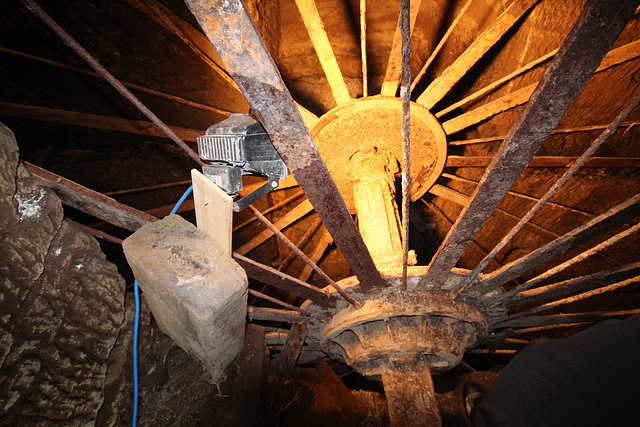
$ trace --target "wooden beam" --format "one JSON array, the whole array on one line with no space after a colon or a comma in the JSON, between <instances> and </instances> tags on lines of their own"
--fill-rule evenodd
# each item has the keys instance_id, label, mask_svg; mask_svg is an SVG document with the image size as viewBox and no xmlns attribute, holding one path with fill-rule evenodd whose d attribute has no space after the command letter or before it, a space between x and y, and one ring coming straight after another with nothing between
<instances>
[{"instance_id":1,"label":"wooden beam","mask_svg":"<svg viewBox=\"0 0 640 427\"><path fill-rule=\"evenodd\" d=\"M207 111L213 112L217 114L228 116L231 112L205 104L200 103L143 86L133 83L121 81L124 86L131 89L143 92L174 102ZM2 47L0 47L0 52L6 53L12 55L43 63L47 65L89 76L95 78L103 78L97 73L80 68L72 66L55 61L24 53Z\"/></svg>"},{"instance_id":2,"label":"wooden beam","mask_svg":"<svg viewBox=\"0 0 640 427\"><path fill-rule=\"evenodd\" d=\"M510 5L488 28L480 34L468 48L437 78L432 82L418 98L416 102L430 109L434 107L449 91L478 61L488 51L499 41L502 37L538 0L515 0Z\"/></svg>"},{"instance_id":3,"label":"wooden beam","mask_svg":"<svg viewBox=\"0 0 640 427\"><path fill-rule=\"evenodd\" d=\"M395 96L400 82L401 62L402 40L400 28L400 18L399 16L394 35L392 46L388 60L386 71L380 94L384 96ZM413 33L415 22L420 9L421 0L413 0L410 4L410 33Z\"/></svg>"},{"instance_id":4,"label":"wooden beam","mask_svg":"<svg viewBox=\"0 0 640 427\"><path fill-rule=\"evenodd\" d=\"M555 49L550 52L535 60L530 62L504 77L490 84L468 96L463 99L436 113L436 117L439 118L456 109L492 91L503 84L511 80L519 75L544 62L553 57L559 50Z\"/></svg>"},{"instance_id":5,"label":"wooden beam","mask_svg":"<svg viewBox=\"0 0 640 427\"><path fill-rule=\"evenodd\" d=\"M332 47L329 40L314 0L295 0L299 11L323 70L328 81L335 101L337 105L341 105L351 100L349 93Z\"/></svg>"},{"instance_id":6,"label":"wooden beam","mask_svg":"<svg viewBox=\"0 0 640 427\"><path fill-rule=\"evenodd\" d=\"M297 361L299 357L308 334L308 326L304 323L294 323L291 328L281 353L277 359L276 364L281 372L292 372L294 369Z\"/></svg>"},{"instance_id":7,"label":"wooden beam","mask_svg":"<svg viewBox=\"0 0 640 427\"><path fill-rule=\"evenodd\" d=\"M582 166L589 168L640 168L640 157L592 157ZM569 168L579 157L559 156L537 156L532 158L528 165L529 168ZM448 156L445 167L488 167L494 158L489 156Z\"/></svg>"},{"instance_id":8,"label":"wooden beam","mask_svg":"<svg viewBox=\"0 0 640 427\"><path fill-rule=\"evenodd\" d=\"M613 311L600 311L585 313L572 313L548 315L540 315L514 319L502 322L492 327L493 329L500 328L528 328L540 326L557 325L564 325L576 323L589 323L598 322L610 318L618 318L625 317L640 313L640 308L636 309Z\"/></svg>"},{"instance_id":9,"label":"wooden beam","mask_svg":"<svg viewBox=\"0 0 640 427\"><path fill-rule=\"evenodd\" d=\"M453 134L470 126L478 123L504 111L526 103L536 87L538 83L530 85L462 114L443 123L443 128L448 135ZM606 55L594 73L601 72L611 67L630 60L640 56L640 40L626 44L611 51ZM478 92L481 95L486 93L486 89L491 89L502 81L499 81ZM446 112L451 110L443 110L442 114L439 113L435 116L440 117ZM557 52L557 50L545 55L545 57ZM464 101L469 102L465 99L459 103L453 105L457 106ZM475 93L473 99L477 98Z\"/></svg>"},{"instance_id":10,"label":"wooden beam","mask_svg":"<svg viewBox=\"0 0 640 427\"><path fill-rule=\"evenodd\" d=\"M304 319L304 315L296 311L259 307L250 307L247 308L248 316L251 321L274 321L288 323L292 323L299 322Z\"/></svg>"},{"instance_id":11,"label":"wooden beam","mask_svg":"<svg viewBox=\"0 0 640 427\"><path fill-rule=\"evenodd\" d=\"M444 35L427 60L420 71L414 79L411 87L411 91L413 91L420 80L426 72L433 61L461 19L473 0L467 0L467 1L462 8L454 20L449 27L447 31Z\"/></svg>"},{"instance_id":12,"label":"wooden beam","mask_svg":"<svg viewBox=\"0 0 640 427\"><path fill-rule=\"evenodd\" d=\"M472 125L480 122L499 113L526 103L536 88L538 84L535 83L504 96L465 113L459 115L447 121L442 124L444 130L447 135L451 135Z\"/></svg>"},{"instance_id":13,"label":"wooden beam","mask_svg":"<svg viewBox=\"0 0 640 427\"><path fill-rule=\"evenodd\" d=\"M308 200L304 200L294 208L273 224L278 230L282 230L303 217L313 210L313 207ZM255 236L250 240L239 248L238 248L236 252L241 255L245 255L269 239L274 234L271 230L267 229Z\"/></svg>"},{"instance_id":14,"label":"wooden beam","mask_svg":"<svg viewBox=\"0 0 640 427\"><path fill-rule=\"evenodd\" d=\"M640 261L627 265L608 270L569 279L521 292L515 295L507 301L507 307L514 307L541 301L554 299L579 292L600 288L607 285L634 277L640 276Z\"/></svg>"},{"instance_id":15,"label":"wooden beam","mask_svg":"<svg viewBox=\"0 0 640 427\"><path fill-rule=\"evenodd\" d=\"M637 194L624 202L608 210L602 214L586 223L577 227L560 237L517 260L485 276L482 287L494 288L502 285L533 269L541 266L572 249L593 239L611 230L640 215L640 194Z\"/></svg>"},{"instance_id":16,"label":"wooden beam","mask_svg":"<svg viewBox=\"0 0 640 427\"><path fill-rule=\"evenodd\" d=\"M4 102L0 102L0 115L19 118L49 122L82 127L135 134L139 135L163 138L169 137L152 122L125 119L101 115L49 108ZM204 131L175 127L170 127L178 137L186 141L193 142L197 142L197 137L203 135Z\"/></svg>"},{"instance_id":17,"label":"wooden beam","mask_svg":"<svg viewBox=\"0 0 640 427\"><path fill-rule=\"evenodd\" d=\"M243 256L234 252L233 257L245 270L250 278L254 279L277 288L296 295L302 298L308 299L321 306L326 307L331 305L329 298L324 292L317 288L301 281L293 277L278 271L270 267L257 262Z\"/></svg>"},{"instance_id":18,"label":"wooden beam","mask_svg":"<svg viewBox=\"0 0 640 427\"><path fill-rule=\"evenodd\" d=\"M573 265L584 261L593 255L602 251L639 231L640 231L640 223L635 225L615 235L608 239L553 268L545 271L545 272L510 290L502 294L499 298L494 301L493 305L503 302L518 294L534 287L543 281L565 270Z\"/></svg>"},{"instance_id":19,"label":"wooden beam","mask_svg":"<svg viewBox=\"0 0 640 427\"><path fill-rule=\"evenodd\" d=\"M325 252L327 248L333 241L331 235L325 230L312 254L311 254L310 258L313 262L317 264ZM300 281L307 282L313 271L313 267L306 265L299 277Z\"/></svg>"},{"instance_id":20,"label":"wooden beam","mask_svg":"<svg viewBox=\"0 0 640 427\"><path fill-rule=\"evenodd\" d=\"M157 218L120 203L109 197L80 185L72 181L52 173L32 164L23 161L22 163L30 174L42 185L51 189L58 195L64 204L94 216L117 226L131 231L135 231L147 223L157 221Z\"/></svg>"}]
</instances>

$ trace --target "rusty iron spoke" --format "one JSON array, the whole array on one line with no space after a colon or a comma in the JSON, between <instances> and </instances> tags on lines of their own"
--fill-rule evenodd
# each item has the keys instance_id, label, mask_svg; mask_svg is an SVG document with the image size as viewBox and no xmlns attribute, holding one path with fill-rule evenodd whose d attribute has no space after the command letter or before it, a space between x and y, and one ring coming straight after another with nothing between
<instances>
[{"instance_id":1,"label":"rusty iron spoke","mask_svg":"<svg viewBox=\"0 0 640 427\"><path fill-rule=\"evenodd\" d=\"M443 128L448 135L458 132L502 112L523 104L527 102L530 96L536 88L537 84L532 84L474 109L459 115L443 123ZM634 41L611 51L606 55L594 73L601 72L611 67L635 58L640 56L640 41ZM503 80L512 75L510 75L475 93L469 97L436 114L436 117L441 117L452 109L479 97L505 81ZM557 53L558 49L551 52L538 60L547 59Z\"/></svg>"},{"instance_id":2,"label":"rusty iron spoke","mask_svg":"<svg viewBox=\"0 0 640 427\"><path fill-rule=\"evenodd\" d=\"M413 5L409 0L401 0L400 24L397 28L401 34L401 64L400 77L402 109L401 119L402 149L403 158L402 163L402 235L402 266L403 288L406 292L407 285L409 242L409 209L411 198L410 190L411 182L410 172L411 166L410 150L411 144L410 113L411 90L410 86L411 82L410 45L411 36L416 17L419 11L420 1L414 1ZM389 63L391 64L391 57Z\"/></svg>"},{"instance_id":3,"label":"rusty iron spoke","mask_svg":"<svg viewBox=\"0 0 640 427\"><path fill-rule=\"evenodd\" d=\"M125 119L108 116L36 106L4 102L0 102L0 114L8 116L82 127L128 133L139 135L165 138L169 137L164 132L157 128L155 124L146 121ZM202 135L202 131L198 130L176 127L171 126L173 132L185 141L196 142L197 137Z\"/></svg>"},{"instance_id":4,"label":"rusty iron spoke","mask_svg":"<svg viewBox=\"0 0 640 427\"><path fill-rule=\"evenodd\" d=\"M22 161L27 170L40 184L53 190L60 198L64 204L94 216L117 226L132 231L136 230L149 222L157 222L158 218L122 204L109 197L60 176L52 173L32 164Z\"/></svg>"},{"instance_id":5,"label":"rusty iron spoke","mask_svg":"<svg viewBox=\"0 0 640 427\"><path fill-rule=\"evenodd\" d=\"M636 262L625 266L612 269L574 278L524 291L519 293L506 302L506 306L511 307L520 306L525 304L558 298L578 292L587 291L608 285L616 282L640 275L640 262Z\"/></svg>"},{"instance_id":6,"label":"rusty iron spoke","mask_svg":"<svg viewBox=\"0 0 640 427\"><path fill-rule=\"evenodd\" d=\"M405 43L401 29L408 19L409 23L407 33L412 33L419 10L420 10L421 0L415 0L410 3L409 15L405 18L404 13L404 3L401 1L401 10L393 41L391 50L388 61L385 75L380 94L384 96L395 96L401 81L401 69L404 67L403 62L403 47Z\"/></svg>"},{"instance_id":7,"label":"rusty iron spoke","mask_svg":"<svg viewBox=\"0 0 640 427\"><path fill-rule=\"evenodd\" d=\"M299 257L317 273L341 295L346 300L355 307L359 307L359 303L348 294L332 279L322 270L297 247L276 227L256 209L252 206L248 206L257 217L259 221L264 225L282 241Z\"/></svg>"},{"instance_id":8,"label":"rusty iron spoke","mask_svg":"<svg viewBox=\"0 0 640 427\"><path fill-rule=\"evenodd\" d=\"M590 219L597 215L578 209L573 207L558 203L549 201L548 200L547 205L564 210L584 216ZM477 186L478 182L466 178L451 174L447 173L442 173L441 177L472 185ZM539 198L528 195L510 190L507 194L514 197L533 202L537 202Z\"/></svg>"},{"instance_id":9,"label":"rusty iron spoke","mask_svg":"<svg viewBox=\"0 0 640 427\"><path fill-rule=\"evenodd\" d=\"M593 142L589 147L571 166L549 189L537 202L501 240L467 277L466 285L473 281L488 264L542 208L557 192L587 161L601 146L610 136L614 134L625 118L637 107L640 102L640 95L637 95L620 113L606 130L597 138ZM459 287L459 292L463 289L464 285Z\"/></svg>"},{"instance_id":10,"label":"rusty iron spoke","mask_svg":"<svg viewBox=\"0 0 640 427\"><path fill-rule=\"evenodd\" d=\"M496 299L493 305L501 303L518 294L534 287L548 278L563 271L573 265L583 261L625 238L630 236L640 230L640 223L621 232L601 243L547 271L515 288L506 292Z\"/></svg>"},{"instance_id":11,"label":"rusty iron spoke","mask_svg":"<svg viewBox=\"0 0 640 427\"><path fill-rule=\"evenodd\" d=\"M321 306L328 306L330 305L328 296L319 289L286 274L278 271L270 267L257 262L236 253L232 256L245 270L250 278L254 279L277 288L310 300Z\"/></svg>"},{"instance_id":12,"label":"rusty iron spoke","mask_svg":"<svg viewBox=\"0 0 640 427\"><path fill-rule=\"evenodd\" d=\"M279 231L289 226L302 218L308 214L313 210L313 207L308 200L304 200L294 208L273 224ZM270 229L266 229L252 238L242 246L235 251L241 255L245 255L269 239L274 233Z\"/></svg>"},{"instance_id":13,"label":"rusty iron spoke","mask_svg":"<svg viewBox=\"0 0 640 427\"><path fill-rule=\"evenodd\" d=\"M614 207L583 225L575 228L569 232L519 259L487 275L480 285L485 289L493 289L514 279L535 268L539 267L584 243L588 242L601 235L624 224L628 221L640 215L640 194L637 194L626 201Z\"/></svg>"},{"instance_id":14,"label":"rusty iron spoke","mask_svg":"<svg viewBox=\"0 0 640 427\"><path fill-rule=\"evenodd\" d=\"M413 80L413 82L411 86L411 90L414 90L416 86L424 75L433 61L436 57L447 40L457 25L464 15L468 7L469 7L473 0L467 0L467 1L449 27L447 31L441 39L417 75Z\"/></svg>"},{"instance_id":15,"label":"rusty iron spoke","mask_svg":"<svg viewBox=\"0 0 640 427\"><path fill-rule=\"evenodd\" d=\"M456 191L447 187L436 184L428 191L434 195L440 197L458 204L464 206L468 203L469 197L462 193ZM560 238L561 235L547 228L533 222L529 222L524 225L528 230L546 238L552 240ZM520 217L500 208L496 208L495 212L505 216L511 220L518 222ZM623 265L620 261L603 253L598 253L598 255L618 265ZM578 246L586 252L590 250L590 248L581 244ZM596 215L583 213L590 218L594 218ZM489 255L489 251L486 251L485 255Z\"/></svg>"},{"instance_id":16,"label":"rusty iron spoke","mask_svg":"<svg viewBox=\"0 0 640 427\"><path fill-rule=\"evenodd\" d=\"M417 102L429 109L436 105L449 91L480 59L487 52L499 41L502 37L538 0L515 0L511 4L483 33L479 35L473 43L437 78L432 82L418 98Z\"/></svg>"},{"instance_id":17,"label":"rusty iron spoke","mask_svg":"<svg viewBox=\"0 0 640 427\"><path fill-rule=\"evenodd\" d=\"M353 271L358 277L363 287L383 286L384 282L371 257L344 202L301 117L274 63L242 2L235 0L206 2L202 0L187 0L187 4L220 55L227 69L237 82L255 114L269 135L274 145L314 207Z\"/></svg>"},{"instance_id":18,"label":"rusty iron spoke","mask_svg":"<svg viewBox=\"0 0 640 427\"><path fill-rule=\"evenodd\" d=\"M582 166L588 168L636 168L640 167L640 157L592 157ZM535 156L526 167L533 168L569 168L577 159L577 157L561 156ZM463 156L448 156L445 167L486 167L492 164L494 158L486 156L473 156L469 157Z\"/></svg>"},{"instance_id":19,"label":"rusty iron spoke","mask_svg":"<svg viewBox=\"0 0 640 427\"><path fill-rule=\"evenodd\" d=\"M613 283L606 286L600 287L572 296L554 301L516 313L508 316L505 320L508 320L527 316L551 309L553 309L561 306L579 301L609 292L639 283L640 281L640 276L636 276L631 278Z\"/></svg>"},{"instance_id":20,"label":"rusty iron spoke","mask_svg":"<svg viewBox=\"0 0 640 427\"><path fill-rule=\"evenodd\" d=\"M265 214L265 215L286 205L295 200L303 195L303 191L298 191L291 196L273 205L266 209L261 213ZM243 228L257 220L258 219L254 216L245 221L233 227L233 233Z\"/></svg>"},{"instance_id":21,"label":"rusty iron spoke","mask_svg":"<svg viewBox=\"0 0 640 427\"><path fill-rule=\"evenodd\" d=\"M307 229L303 235L295 244L296 247L301 248L303 247L321 225L322 223L321 219L318 216L314 221L312 225ZM277 270L282 271L287 268L290 263L296 256L295 252L291 251L279 265Z\"/></svg>"},{"instance_id":22,"label":"rusty iron spoke","mask_svg":"<svg viewBox=\"0 0 640 427\"><path fill-rule=\"evenodd\" d=\"M321 237L310 257L313 262L317 264L327 249L327 248L333 241L329 233L325 231ZM312 274L313 270L311 266L307 265L303 270L299 277L298 276L299 280L306 282Z\"/></svg>"},{"instance_id":23,"label":"rusty iron spoke","mask_svg":"<svg viewBox=\"0 0 640 427\"><path fill-rule=\"evenodd\" d=\"M309 312L296 306L287 303L258 291L252 289L248 289L248 294L253 296L283 307L291 310L300 312L309 316L313 315Z\"/></svg>"},{"instance_id":24,"label":"rusty iron spoke","mask_svg":"<svg viewBox=\"0 0 640 427\"><path fill-rule=\"evenodd\" d=\"M190 148L172 129L163 122L136 97L117 79L99 63L97 59L88 52L47 14L45 11L32 0L21 0L24 5L47 26L70 48L84 60L125 98L130 102L143 114L159 128L161 129L163 133L173 141L197 163L201 166L205 164L200 158L197 153Z\"/></svg>"},{"instance_id":25,"label":"rusty iron spoke","mask_svg":"<svg viewBox=\"0 0 640 427\"><path fill-rule=\"evenodd\" d=\"M441 282L456 264L469 244L518 178L555 127L573 101L579 94L636 9L635 1L627 0L614 9L606 0L590 0L585 6L578 20L550 65L538 86L483 176L469 203L462 211L429 265L428 273L421 283L425 285L431 282Z\"/></svg>"},{"instance_id":26,"label":"rusty iron spoke","mask_svg":"<svg viewBox=\"0 0 640 427\"><path fill-rule=\"evenodd\" d=\"M210 111L222 115L228 116L231 112L214 107L210 105L204 104L166 93L130 82L121 81L124 86L130 89L146 93L181 104L186 105L203 110ZM103 78L97 73L80 68L25 53L1 47L0 52L39 62L58 68L89 76L95 78Z\"/></svg>"},{"instance_id":27,"label":"rusty iron spoke","mask_svg":"<svg viewBox=\"0 0 640 427\"><path fill-rule=\"evenodd\" d=\"M640 313L640 309L636 309L615 311L598 311L586 313L574 313L547 315L542 315L520 318L507 321L494 326L493 328L532 328L548 326L569 326L574 324L598 322L610 318L618 318L625 317ZM535 330L526 331L524 330L516 330L515 333L538 332Z\"/></svg>"}]
</instances>

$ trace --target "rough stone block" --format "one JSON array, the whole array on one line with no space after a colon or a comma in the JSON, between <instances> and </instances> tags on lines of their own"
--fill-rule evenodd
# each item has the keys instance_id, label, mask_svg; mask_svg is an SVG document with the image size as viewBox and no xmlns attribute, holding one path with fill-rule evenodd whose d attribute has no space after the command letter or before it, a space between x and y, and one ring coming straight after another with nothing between
<instances>
[{"instance_id":1,"label":"rough stone block","mask_svg":"<svg viewBox=\"0 0 640 427\"><path fill-rule=\"evenodd\" d=\"M231 257L224 254L210 237L179 216L173 215L160 221L148 224L126 239L123 244L125 254L148 304L161 330L170 336L182 348L201 361L216 381L223 375L224 368L242 351L244 339L248 280L244 271Z\"/></svg>"}]
</instances>

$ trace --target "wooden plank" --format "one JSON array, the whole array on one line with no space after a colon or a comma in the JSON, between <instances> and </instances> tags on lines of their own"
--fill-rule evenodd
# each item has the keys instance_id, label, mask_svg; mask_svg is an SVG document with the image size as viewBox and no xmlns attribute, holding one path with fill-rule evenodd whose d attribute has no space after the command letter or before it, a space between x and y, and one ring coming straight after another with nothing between
<instances>
[{"instance_id":1,"label":"wooden plank","mask_svg":"<svg viewBox=\"0 0 640 427\"><path fill-rule=\"evenodd\" d=\"M196 218L197 228L201 230L214 240L227 256L231 256L232 248L233 199L215 184L196 169L192 169L193 194Z\"/></svg>"},{"instance_id":2,"label":"wooden plank","mask_svg":"<svg viewBox=\"0 0 640 427\"><path fill-rule=\"evenodd\" d=\"M314 0L296 0L296 4L304 23L312 43L329 84L335 101L337 105L341 105L351 100L350 96L341 71L326 32Z\"/></svg>"},{"instance_id":3,"label":"wooden plank","mask_svg":"<svg viewBox=\"0 0 640 427\"><path fill-rule=\"evenodd\" d=\"M383 96L395 96L400 82L401 62L402 41L400 23L401 16L400 18L399 16L394 35L392 46L389 57L386 71L380 94ZM412 33L419 10L420 10L421 0L413 0L410 4L410 33Z\"/></svg>"},{"instance_id":4,"label":"wooden plank","mask_svg":"<svg viewBox=\"0 0 640 427\"><path fill-rule=\"evenodd\" d=\"M125 119L108 116L35 106L4 102L0 102L0 115L55 123L97 129L135 134L139 135L163 138L169 137L152 122ZM203 135L205 131L184 128L172 126L171 128L178 137L186 141L193 142L197 142L197 137Z\"/></svg>"},{"instance_id":5,"label":"wooden plank","mask_svg":"<svg viewBox=\"0 0 640 427\"><path fill-rule=\"evenodd\" d=\"M282 230L303 217L313 210L313 207L308 200L304 200L294 208L273 224L278 230ZM255 236L235 251L241 255L245 255L269 239L274 233L268 229Z\"/></svg>"},{"instance_id":6,"label":"wooden plank","mask_svg":"<svg viewBox=\"0 0 640 427\"><path fill-rule=\"evenodd\" d=\"M308 326L304 323L294 323L291 328L281 353L278 358L276 363L280 372L292 372L294 369L301 352L308 333Z\"/></svg>"},{"instance_id":7,"label":"wooden plank","mask_svg":"<svg viewBox=\"0 0 640 427\"><path fill-rule=\"evenodd\" d=\"M64 204L94 216L115 225L131 231L135 231L149 222L157 221L159 219L138 210L122 204L109 197L80 185L72 181L52 173L32 164L23 161L22 163L30 174L42 185L51 189L59 196Z\"/></svg>"},{"instance_id":8,"label":"wooden plank","mask_svg":"<svg viewBox=\"0 0 640 427\"><path fill-rule=\"evenodd\" d=\"M480 34L470 46L437 78L432 82L418 98L416 102L430 109L434 107L449 91L478 61L488 51L499 41L502 37L538 0L515 0L510 5L488 28Z\"/></svg>"}]
</instances>

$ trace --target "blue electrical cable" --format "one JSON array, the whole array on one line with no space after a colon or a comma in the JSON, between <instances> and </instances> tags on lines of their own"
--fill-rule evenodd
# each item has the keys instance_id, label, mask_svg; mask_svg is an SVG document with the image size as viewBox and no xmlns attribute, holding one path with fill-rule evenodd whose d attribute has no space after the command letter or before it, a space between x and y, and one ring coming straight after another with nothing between
<instances>
[{"instance_id":1,"label":"blue electrical cable","mask_svg":"<svg viewBox=\"0 0 640 427\"><path fill-rule=\"evenodd\" d=\"M139 289L137 280L134 280L134 295L135 307L134 324L133 347L133 371L134 393L132 424L133 427L136 427L137 420L138 398L138 357L137 352L138 340L139 318L140 305L139 296ZM175 214L181 205L193 190L193 186L190 186L178 201L170 213L170 215Z\"/></svg>"}]
</instances>

